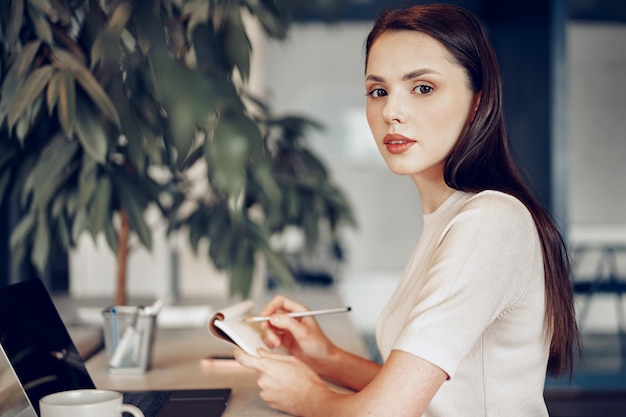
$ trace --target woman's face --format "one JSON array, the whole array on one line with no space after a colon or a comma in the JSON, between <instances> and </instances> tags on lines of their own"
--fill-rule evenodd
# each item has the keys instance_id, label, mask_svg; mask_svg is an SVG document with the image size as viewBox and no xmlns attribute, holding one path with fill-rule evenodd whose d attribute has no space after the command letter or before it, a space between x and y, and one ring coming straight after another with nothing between
<instances>
[{"instance_id":1,"label":"woman's face","mask_svg":"<svg viewBox=\"0 0 626 417\"><path fill-rule=\"evenodd\" d=\"M475 112L477 103L464 68L457 64L442 44L426 34L410 31L400 31L383 33L371 46L366 67L365 87L367 94L366 112L369 125L379 150L392 172L403 175L411 175L416 180L443 181L443 171L444 161Z\"/></svg>"}]
</instances>

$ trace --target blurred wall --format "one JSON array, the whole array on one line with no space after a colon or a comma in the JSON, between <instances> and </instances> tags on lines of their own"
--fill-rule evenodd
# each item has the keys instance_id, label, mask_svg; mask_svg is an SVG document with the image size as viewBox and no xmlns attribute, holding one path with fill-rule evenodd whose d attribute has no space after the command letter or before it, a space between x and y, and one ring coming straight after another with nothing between
<instances>
[{"instance_id":1,"label":"blurred wall","mask_svg":"<svg viewBox=\"0 0 626 417\"><path fill-rule=\"evenodd\" d=\"M569 84L570 108L569 126L570 150L570 196L569 203L572 225L626 225L626 24L606 23L607 24L573 22L568 27Z\"/></svg>"}]
</instances>

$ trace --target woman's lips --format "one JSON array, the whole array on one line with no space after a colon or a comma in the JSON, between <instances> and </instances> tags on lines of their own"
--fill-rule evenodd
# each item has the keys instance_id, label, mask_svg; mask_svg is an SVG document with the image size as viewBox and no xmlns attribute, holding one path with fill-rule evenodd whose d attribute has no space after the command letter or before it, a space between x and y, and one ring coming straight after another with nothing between
<instances>
[{"instance_id":1,"label":"woman's lips","mask_svg":"<svg viewBox=\"0 0 626 417\"><path fill-rule=\"evenodd\" d=\"M401 154L407 151L412 146L416 143L416 141L405 137L401 135L397 134L388 134L383 138L383 143L389 153L394 154Z\"/></svg>"}]
</instances>

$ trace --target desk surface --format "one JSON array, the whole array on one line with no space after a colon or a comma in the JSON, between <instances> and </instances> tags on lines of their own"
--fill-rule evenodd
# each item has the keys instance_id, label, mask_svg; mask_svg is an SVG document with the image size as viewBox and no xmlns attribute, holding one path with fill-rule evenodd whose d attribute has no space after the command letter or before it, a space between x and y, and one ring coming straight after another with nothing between
<instances>
[{"instance_id":1,"label":"desk surface","mask_svg":"<svg viewBox=\"0 0 626 417\"><path fill-rule=\"evenodd\" d=\"M200 329L161 329L157 332L152 369L141 375L122 375L109 373L105 352L101 352L87 361L87 368L97 387L105 389L126 390L185 389L220 388L228 387L232 389L232 395L228 406L224 414L225 417L246 416L264 417L286 415L270 408L259 398L255 372L240 366L233 361L210 365L201 360L208 355L232 353L232 345L212 337L206 328ZM358 312L318 317L319 324L336 344L349 351L365 356L367 351L362 339L353 326L349 314L358 314ZM306 287L292 290L284 293L296 300L313 308L328 308L342 305L341 299L333 288ZM259 309L271 294L267 294L257 305ZM217 308L224 307L218 304Z\"/></svg>"}]
</instances>

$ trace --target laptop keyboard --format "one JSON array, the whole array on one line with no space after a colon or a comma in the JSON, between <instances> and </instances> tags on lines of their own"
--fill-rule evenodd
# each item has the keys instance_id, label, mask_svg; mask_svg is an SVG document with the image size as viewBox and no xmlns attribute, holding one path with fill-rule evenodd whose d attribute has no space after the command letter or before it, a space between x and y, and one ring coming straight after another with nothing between
<instances>
[{"instance_id":1,"label":"laptop keyboard","mask_svg":"<svg viewBox=\"0 0 626 417\"><path fill-rule=\"evenodd\" d=\"M123 396L125 403L133 404L143 411L145 417L155 417L167 401L171 395L171 391L153 391L145 392L139 391L137 392L125 392ZM124 413L124 417L132 417L129 413Z\"/></svg>"}]
</instances>

